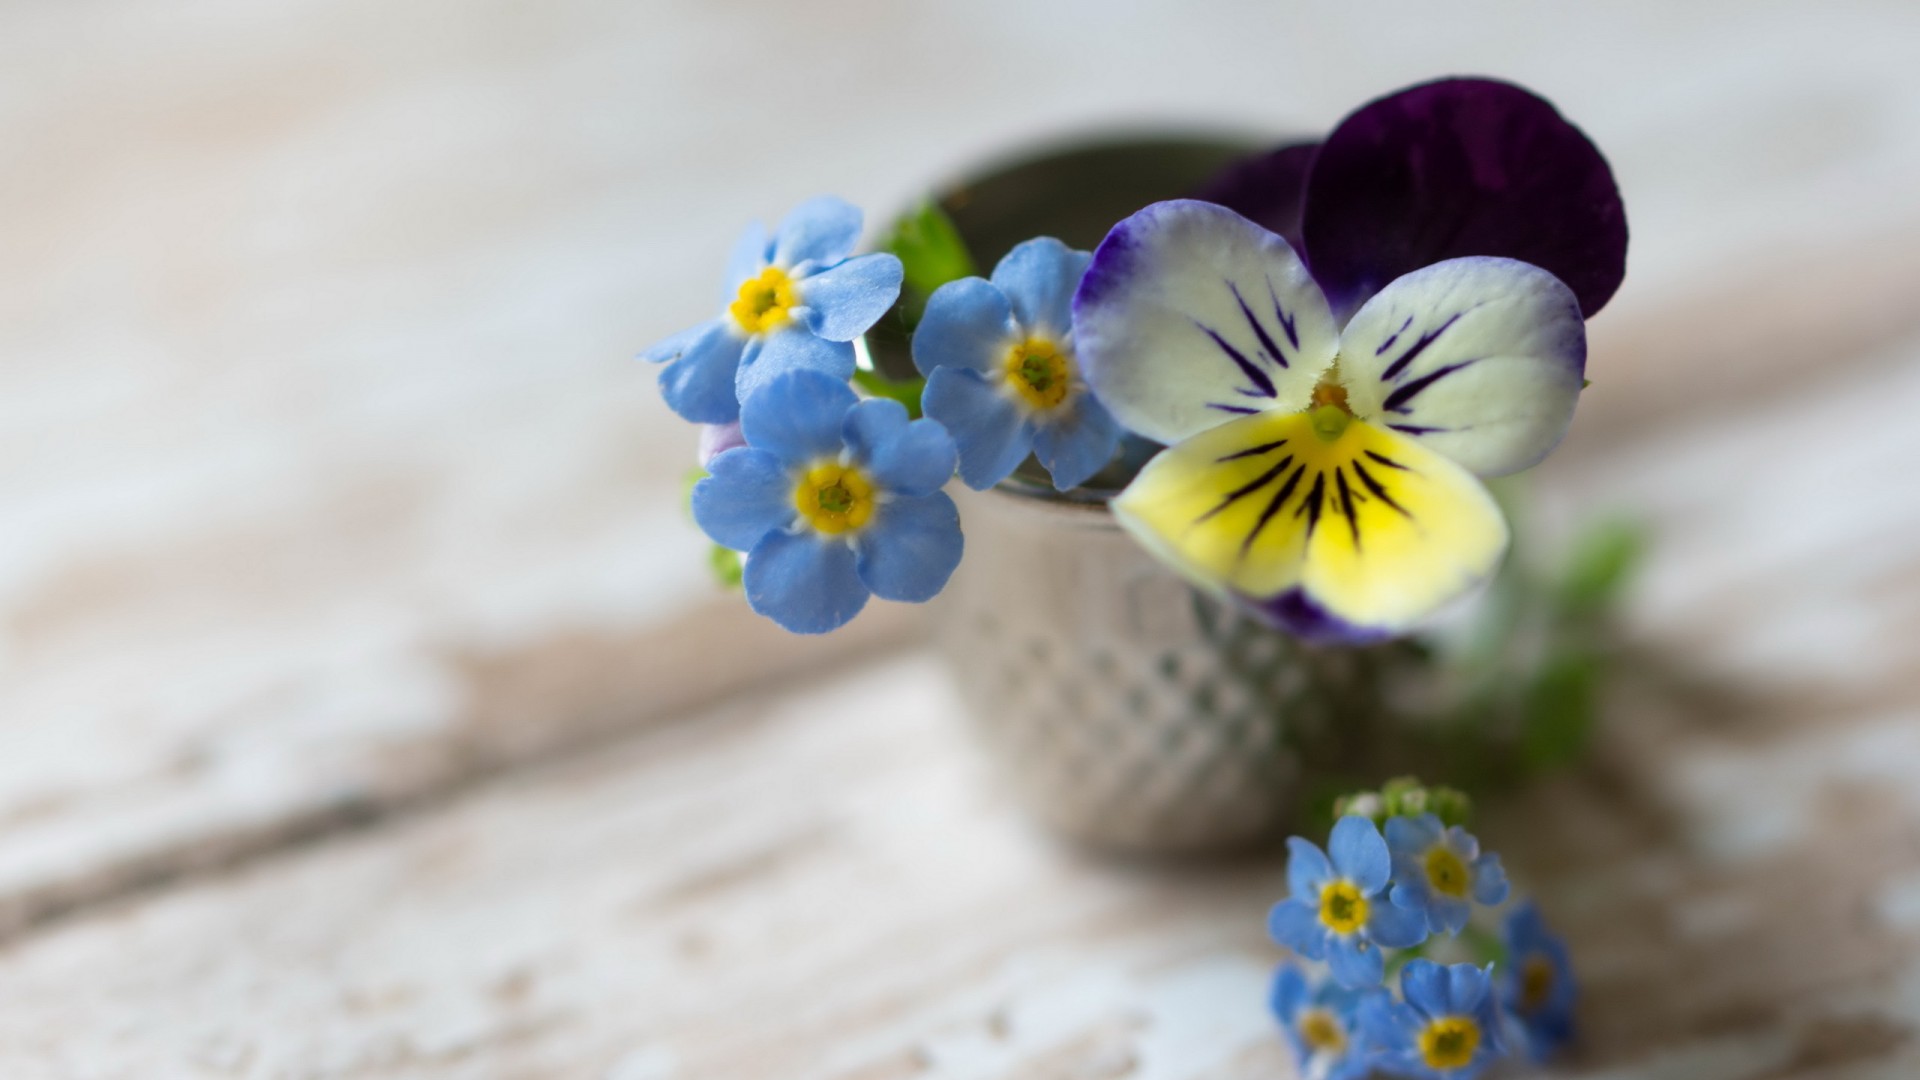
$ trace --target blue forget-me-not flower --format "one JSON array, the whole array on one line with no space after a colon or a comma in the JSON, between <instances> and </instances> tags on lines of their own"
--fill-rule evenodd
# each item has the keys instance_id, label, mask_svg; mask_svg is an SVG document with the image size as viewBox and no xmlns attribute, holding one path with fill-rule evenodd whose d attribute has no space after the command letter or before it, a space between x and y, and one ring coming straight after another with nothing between
<instances>
[{"instance_id":1,"label":"blue forget-me-not flower","mask_svg":"<svg viewBox=\"0 0 1920 1080\"><path fill-rule=\"evenodd\" d=\"M1421 913L1391 904L1387 894L1391 864L1387 846L1376 826L1366 818L1347 815L1334 826L1328 846L1331 856L1301 837L1289 838L1288 880L1291 896L1271 909L1268 929L1275 940L1311 960L1327 960L1335 978L1349 987L1364 987L1379 984L1385 968L1381 947L1409 948L1426 938L1426 920Z\"/></svg>"},{"instance_id":2,"label":"blue forget-me-not flower","mask_svg":"<svg viewBox=\"0 0 1920 1080\"><path fill-rule=\"evenodd\" d=\"M1365 1042L1357 1028L1356 1011L1364 992L1341 986L1325 977L1311 981L1298 965L1290 963L1278 967L1271 987L1270 1006L1295 1051L1304 1080L1358 1080L1366 1075L1372 1059Z\"/></svg>"},{"instance_id":3,"label":"blue forget-me-not flower","mask_svg":"<svg viewBox=\"0 0 1920 1080\"><path fill-rule=\"evenodd\" d=\"M695 486L692 499L695 521L718 544L748 553L742 582L751 608L794 633L824 633L845 624L863 608L870 594L897 601L922 602L938 594L961 559L963 543L956 506L940 489L953 474L957 452L945 428L931 420L910 421L903 405L888 399L859 400L845 381L814 370L780 374L746 400L741 417L746 446L725 451L711 460L710 475Z\"/></svg>"},{"instance_id":4,"label":"blue forget-me-not flower","mask_svg":"<svg viewBox=\"0 0 1920 1080\"><path fill-rule=\"evenodd\" d=\"M1491 983L1490 970L1465 963L1443 966L1425 959L1410 960L1401 973L1402 1001L1395 1001L1383 989L1361 1004L1358 1014L1361 1028L1380 1054L1379 1063L1397 1075L1434 1080L1468 1080L1505 1053Z\"/></svg>"},{"instance_id":5,"label":"blue forget-me-not flower","mask_svg":"<svg viewBox=\"0 0 1920 1080\"><path fill-rule=\"evenodd\" d=\"M1460 826L1448 828L1433 813L1395 817L1386 822L1385 837L1392 859L1392 903L1422 913L1431 931L1457 935L1468 923L1472 902L1490 906L1502 903L1507 897L1509 885L1497 854L1481 854L1477 839Z\"/></svg>"},{"instance_id":6,"label":"blue forget-me-not flower","mask_svg":"<svg viewBox=\"0 0 1920 1080\"><path fill-rule=\"evenodd\" d=\"M1004 479L1031 453L1037 456L1061 491L1076 487L1097 473L1114 455L1122 431L1105 408L1089 391L1076 358L1072 333L1072 299L1092 256L1047 236L1015 246L995 267L990 280L976 277L947 282L931 294L911 344L916 365L928 381L921 401L926 416L942 421L957 440L960 476L971 488L986 489Z\"/></svg>"},{"instance_id":7,"label":"blue forget-me-not flower","mask_svg":"<svg viewBox=\"0 0 1920 1080\"><path fill-rule=\"evenodd\" d=\"M1534 904L1528 901L1509 913L1504 927L1509 960L1502 987L1503 1005L1516 1020L1532 1057L1543 1061L1572 1038L1574 1023L1573 1009L1578 992L1565 942L1549 931Z\"/></svg>"},{"instance_id":8,"label":"blue forget-me-not flower","mask_svg":"<svg viewBox=\"0 0 1920 1080\"><path fill-rule=\"evenodd\" d=\"M899 259L884 252L849 258L862 228L861 210L835 197L820 197L805 202L791 212L771 235L757 221L738 239L728 263L720 316L664 341L642 354L645 359L666 364L659 378L664 399L675 412L691 422L727 424L740 416L740 403L783 372L810 369L846 381L856 368L852 342L886 313L898 297L903 273Z\"/></svg>"}]
</instances>

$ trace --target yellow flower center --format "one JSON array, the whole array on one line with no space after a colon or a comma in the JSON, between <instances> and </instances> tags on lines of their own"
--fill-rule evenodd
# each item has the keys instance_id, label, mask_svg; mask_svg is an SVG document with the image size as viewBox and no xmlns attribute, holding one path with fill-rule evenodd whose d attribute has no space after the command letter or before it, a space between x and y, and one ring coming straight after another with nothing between
<instances>
[{"instance_id":1,"label":"yellow flower center","mask_svg":"<svg viewBox=\"0 0 1920 1080\"><path fill-rule=\"evenodd\" d=\"M1418 1041L1422 1058L1428 1067L1437 1070L1459 1069L1470 1063L1481 1040L1481 1032L1478 1024L1470 1018L1462 1016L1447 1016L1432 1020L1420 1033Z\"/></svg>"},{"instance_id":2,"label":"yellow flower center","mask_svg":"<svg viewBox=\"0 0 1920 1080\"><path fill-rule=\"evenodd\" d=\"M1008 382L1028 405L1037 410L1050 410L1058 407L1067 399L1073 379L1073 362L1070 354L1061 351L1053 342L1040 338L1028 338L1009 350L1003 365Z\"/></svg>"},{"instance_id":3,"label":"yellow flower center","mask_svg":"<svg viewBox=\"0 0 1920 1080\"><path fill-rule=\"evenodd\" d=\"M1340 935L1351 935L1366 925L1369 912L1369 902L1355 885L1343 880L1329 883L1322 888L1319 913L1320 920L1327 928Z\"/></svg>"},{"instance_id":4,"label":"yellow flower center","mask_svg":"<svg viewBox=\"0 0 1920 1080\"><path fill-rule=\"evenodd\" d=\"M1425 868L1431 888L1442 895L1455 899L1462 899L1467 896L1470 883L1468 869L1458 854L1444 844L1434 844L1425 855Z\"/></svg>"},{"instance_id":5,"label":"yellow flower center","mask_svg":"<svg viewBox=\"0 0 1920 1080\"><path fill-rule=\"evenodd\" d=\"M1309 1008L1302 1011L1297 1018L1296 1027L1302 1041L1311 1051L1338 1054L1344 1051L1347 1040L1345 1030L1331 1011L1324 1008Z\"/></svg>"},{"instance_id":6,"label":"yellow flower center","mask_svg":"<svg viewBox=\"0 0 1920 1080\"><path fill-rule=\"evenodd\" d=\"M1527 958L1520 970L1520 1010L1529 1013L1537 1012L1547 1004L1555 985L1555 969L1551 959L1544 955L1536 953Z\"/></svg>"},{"instance_id":7,"label":"yellow flower center","mask_svg":"<svg viewBox=\"0 0 1920 1080\"><path fill-rule=\"evenodd\" d=\"M1348 403L1346 388L1337 381L1337 365L1316 385L1308 411L1312 429L1321 439L1330 443L1337 440L1353 419Z\"/></svg>"},{"instance_id":8,"label":"yellow flower center","mask_svg":"<svg viewBox=\"0 0 1920 1080\"><path fill-rule=\"evenodd\" d=\"M728 307L729 312L741 329L749 334L760 334L780 328L791 319L791 309L798 304L793 280L779 267L768 266L757 276L742 283L735 299Z\"/></svg>"},{"instance_id":9,"label":"yellow flower center","mask_svg":"<svg viewBox=\"0 0 1920 1080\"><path fill-rule=\"evenodd\" d=\"M874 511L874 489L871 481L855 468L834 462L824 462L811 467L795 488L794 503L801 516L815 529L823 534L838 535L859 529L869 521Z\"/></svg>"}]
</instances>

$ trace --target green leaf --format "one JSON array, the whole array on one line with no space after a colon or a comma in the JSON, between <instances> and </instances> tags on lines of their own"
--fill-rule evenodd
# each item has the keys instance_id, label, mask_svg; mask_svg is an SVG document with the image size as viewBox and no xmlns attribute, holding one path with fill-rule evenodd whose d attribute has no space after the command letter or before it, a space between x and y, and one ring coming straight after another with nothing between
<instances>
[{"instance_id":1,"label":"green leaf","mask_svg":"<svg viewBox=\"0 0 1920 1080\"><path fill-rule=\"evenodd\" d=\"M1580 650L1569 650L1552 655L1530 679L1524 697L1523 723L1521 752L1528 766L1538 769L1552 768L1576 761L1585 750L1595 726L1604 665L1599 656Z\"/></svg>"},{"instance_id":2,"label":"green leaf","mask_svg":"<svg viewBox=\"0 0 1920 1080\"><path fill-rule=\"evenodd\" d=\"M951 219L934 201L927 200L896 221L882 248L901 259L904 275L901 310L908 327L917 322L930 294L944 283L978 274L975 262Z\"/></svg>"},{"instance_id":3,"label":"green leaf","mask_svg":"<svg viewBox=\"0 0 1920 1080\"><path fill-rule=\"evenodd\" d=\"M1589 527L1574 541L1557 589L1558 607L1571 614L1583 616L1597 614L1618 601L1642 560L1647 546L1646 528L1637 521L1618 519Z\"/></svg>"},{"instance_id":4,"label":"green leaf","mask_svg":"<svg viewBox=\"0 0 1920 1080\"><path fill-rule=\"evenodd\" d=\"M740 553L715 543L709 551L709 566L717 582L723 587L729 589L737 589L741 587L743 576L743 561Z\"/></svg>"},{"instance_id":5,"label":"green leaf","mask_svg":"<svg viewBox=\"0 0 1920 1080\"><path fill-rule=\"evenodd\" d=\"M860 369L853 375L853 383L870 397L885 398L901 402L907 409L911 419L921 418L921 395L925 385L925 379L893 380L872 370Z\"/></svg>"}]
</instances>

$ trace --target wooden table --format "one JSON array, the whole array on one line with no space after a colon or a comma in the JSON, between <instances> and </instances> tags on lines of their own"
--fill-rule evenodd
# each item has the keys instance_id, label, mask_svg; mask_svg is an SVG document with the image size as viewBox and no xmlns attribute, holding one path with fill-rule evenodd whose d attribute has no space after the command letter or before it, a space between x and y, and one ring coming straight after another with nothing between
<instances>
[{"instance_id":1,"label":"wooden table","mask_svg":"<svg viewBox=\"0 0 1920 1080\"><path fill-rule=\"evenodd\" d=\"M703 584L703 544L676 505L691 442L630 354L708 310L720 255L741 220L828 189L881 209L985 153L1094 126L1160 121L1274 132L1318 128L1367 95L1448 70L1496 71L1547 91L1610 152L1636 234L1628 287L1593 327L1593 386L1569 444L1537 477L1548 522L1624 507L1649 519L1659 540L1631 613L1640 664L1614 698L1595 762L1489 808L1482 832L1567 929L1587 983L1586 1042L1565 1074L1641 1078L1906 1078L1920 1073L1920 497L1920 64L1920 9L1892 0L1762 10L1735 0L1566 7L1516 0L1341 10L1244 0L1196 14L1087 3L716 5L341 0L151 6L109 0L0 10L0 880L0 1077L44 1078L1280 1077L1290 1068L1260 999L1275 956L1260 921L1283 887L1278 864L1116 865L1034 834L972 748L944 671L918 644L916 612L886 607L825 642L785 638Z\"/></svg>"}]
</instances>

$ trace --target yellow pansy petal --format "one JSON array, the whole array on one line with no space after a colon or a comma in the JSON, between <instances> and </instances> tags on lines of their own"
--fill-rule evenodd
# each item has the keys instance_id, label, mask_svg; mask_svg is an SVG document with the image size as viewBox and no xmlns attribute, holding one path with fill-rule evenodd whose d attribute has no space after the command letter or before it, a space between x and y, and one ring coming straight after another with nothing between
<instances>
[{"instance_id":1,"label":"yellow pansy petal","mask_svg":"<svg viewBox=\"0 0 1920 1080\"><path fill-rule=\"evenodd\" d=\"M1112 505L1117 519L1147 546L1190 579L1212 591L1236 593L1271 620L1297 632L1354 639L1379 637L1409 629L1480 582L1495 569L1508 541L1504 519L1488 493L1470 473L1411 439L1325 409L1318 413L1264 414L1232 421L1176 445L1154 459Z\"/></svg>"}]
</instances>

